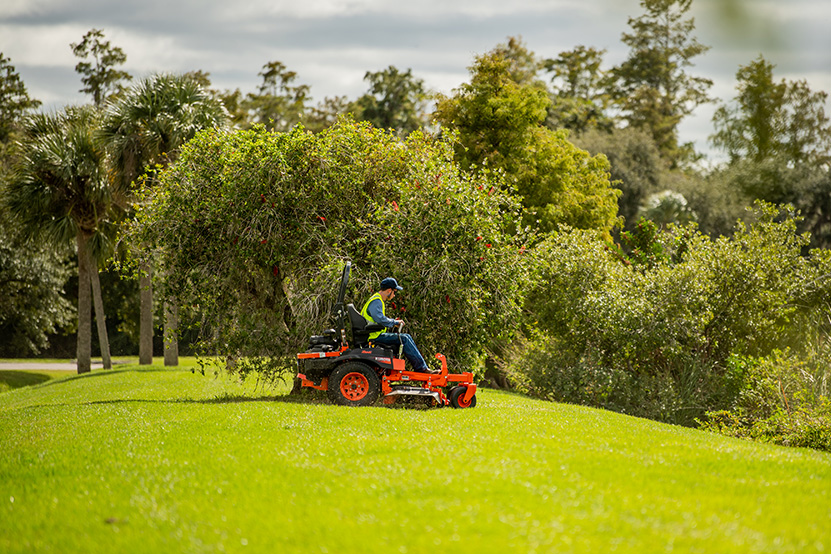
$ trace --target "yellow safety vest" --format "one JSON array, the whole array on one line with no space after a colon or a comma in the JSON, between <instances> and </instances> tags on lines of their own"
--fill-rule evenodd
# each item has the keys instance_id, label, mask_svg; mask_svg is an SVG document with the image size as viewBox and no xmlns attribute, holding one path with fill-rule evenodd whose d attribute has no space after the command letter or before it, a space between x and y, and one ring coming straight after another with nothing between
<instances>
[{"instance_id":1,"label":"yellow safety vest","mask_svg":"<svg viewBox=\"0 0 831 554\"><path fill-rule=\"evenodd\" d=\"M368 312L368 308L371 302L377 299L381 300L382 310L382 315L386 316L385 315L385 304L381 295L377 292L369 298L363 307L360 313L369 323L376 323L372 318ZM371 333L368 338L372 340L378 337L384 331L382 330Z\"/></svg>"}]
</instances>

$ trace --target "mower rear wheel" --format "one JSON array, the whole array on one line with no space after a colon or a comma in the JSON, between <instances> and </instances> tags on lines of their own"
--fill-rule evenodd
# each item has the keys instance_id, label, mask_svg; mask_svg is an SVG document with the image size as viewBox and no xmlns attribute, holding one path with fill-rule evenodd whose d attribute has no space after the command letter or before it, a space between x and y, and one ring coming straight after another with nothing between
<instances>
[{"instance_id":1,"label":"mower rear wheel","mask_svg":"<svg viewBox=\"0 0 831 554\"><path fill-rule=\"evenodd\" d=\"M375 402L380 394L380 381L375 370L365 364L358 362L348 362L337 367L329 377L327 393L331 401L336 404L350 406L366 406Z\"/></svg>"},{"instance_id":2,"label":"mower rear wheel","mask_svg":"<svg viewBox=\"0 0 831 554\"><path fill-rule=\"evenodd\" d=\"M466 402L463 400L468 387L460 386L455 386L450 392L449 399L452 406L457 409L466 408L471 408L476 406L476 398L475 394Z\"/></svg>"}]
</instances>

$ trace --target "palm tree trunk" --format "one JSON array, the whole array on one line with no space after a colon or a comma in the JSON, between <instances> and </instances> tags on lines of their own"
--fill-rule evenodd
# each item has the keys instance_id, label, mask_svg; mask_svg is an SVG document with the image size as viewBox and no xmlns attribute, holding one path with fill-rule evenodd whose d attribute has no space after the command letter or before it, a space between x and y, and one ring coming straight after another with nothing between
<instances>
[{"instance_id":1,"label":"palm tree trunk","mask_svg":"<svg viewBox=\"0 0 831 554\"><path fill-rule=\"evenodd\" d=\"M76 353L78 374L86 373L91 371L91 296L90 273L90 259L88 250L87 239L79 229L77 236L77 247L79 284L78 295L78 324Z\"/></svg>"},{"instance_id":2,"label":"palm tree trunk","mask_svg":"<svg viewBox=\"0 0 831 554\"><path fill-rule=\"evenodd\" d=\"M178 304L169 301L165 303L165 318L164 341L164 366L178 366L178 342L177 338L178 326Z\"/></svg>"},{"instance_id":3,"label":"palm tree trunk","mask_svg":"<svg viewBox=\"0 0 831 554\"><path fill-rule=\"evenodd\" d=\"M98 269L95 267L90 269L90 279L92 287L93 301L102 360L103 369L112 369L112 364L108 339L108 334L106 326L106 318L103 306L102 294Z\"/></svg>"},{"instance_id":4,"label":"palm tree trunk","mask_svg":"<svg viewBox=\"0 0 831 554\"><path fill-rule=\"evenodd\" d=\"M151 267L149 262L143 262L140 267L140 276L139 280L140 296L140 331L139 354L139 365L151 365L153 357L153 319Z\"/></svg>"}]
</instances>

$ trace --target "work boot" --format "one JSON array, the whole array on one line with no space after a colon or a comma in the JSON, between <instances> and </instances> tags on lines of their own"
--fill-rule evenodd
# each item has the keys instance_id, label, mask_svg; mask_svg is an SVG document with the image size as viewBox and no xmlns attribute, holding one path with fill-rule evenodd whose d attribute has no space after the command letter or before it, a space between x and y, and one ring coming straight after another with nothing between
<instances>
[{"instance_id":1,"label":"work boot","mask_svg":"<svg viewBox=\"0 0 831 554\"><path fill-rule=\"evenodd\" d=\"M424 367L426 368L419 370L415 370L422 373L433 374L441 374L440 370L434 370L428 367Z\"/></svg>"}]
</instances>

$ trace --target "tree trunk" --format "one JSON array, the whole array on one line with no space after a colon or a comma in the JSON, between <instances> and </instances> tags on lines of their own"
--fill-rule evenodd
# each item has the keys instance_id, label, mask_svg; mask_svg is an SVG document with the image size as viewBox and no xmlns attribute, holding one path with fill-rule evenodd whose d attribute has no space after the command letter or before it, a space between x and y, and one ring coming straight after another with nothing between
<instances>
[{"instance_id":1,"label":"tree trunk","mask_svg":"<svg viewBox=\"0 0 831 554\"><path fill-rule=\"evenodd\" d=\"M153 358L153 311L151 269L149 262L143 262L140 267L140 276L139 280L140 296L140 328L139 361L139 365L151 365Z\"/></svg>"},{"instance_id":2,"label":"tree trunk","mask_svg":"<svg viewBox=\"0 0 831 554\"><path fill-rule=\"evenodd\" d=\"M106 326L106 318L104 310L101 289L99 274L97 267L91 267L89 272L92 288L94 309L96 318L96 323L102 359L102 364L104 369L112 369L112 364L108 339L108 334Z\"/></svg>"},{"instance_id":3,"label":"tree trunk","mask_svg":"<svg viewBox=\"0 0 831 554\"><path fill-rule=\"evenodd\" d=\"M88 241L80 230L77 237L79 287L78 292L78 322L76 356L77 362L77 373L81 374L91 372L91 299L90 266L88 247Z\"/></svg>"},{"instance_id":4,"label":"tree trunk","mask_svg":"<svg viewBox=\"0 0 831 554\"><path fill-rule=\"evenodd\" d=\"M179 317L178 316L178 304L167 301L165 305L164 353L164 366L178 366L178 341L177 337Z\"/></svg>"}]
</instances>

